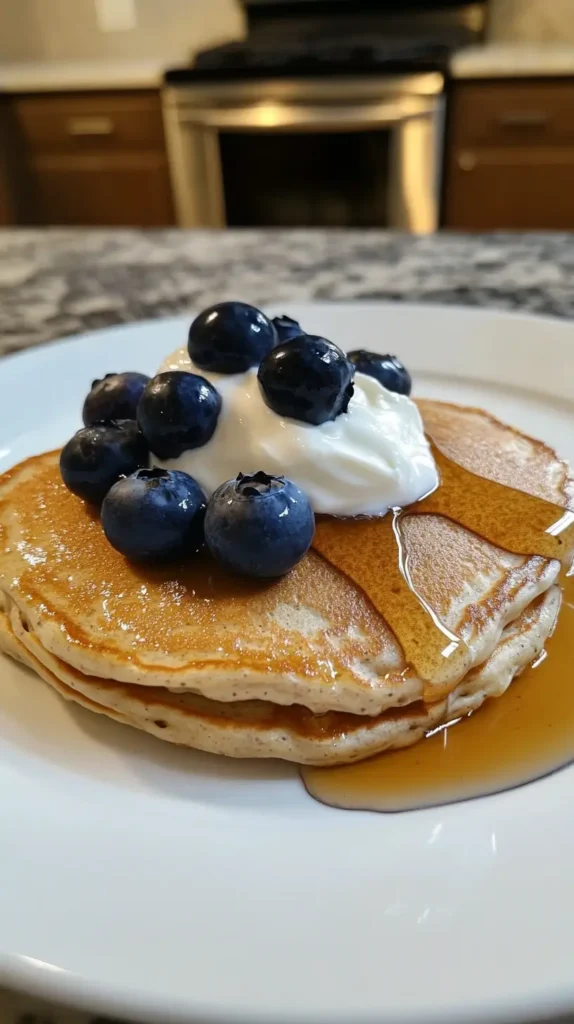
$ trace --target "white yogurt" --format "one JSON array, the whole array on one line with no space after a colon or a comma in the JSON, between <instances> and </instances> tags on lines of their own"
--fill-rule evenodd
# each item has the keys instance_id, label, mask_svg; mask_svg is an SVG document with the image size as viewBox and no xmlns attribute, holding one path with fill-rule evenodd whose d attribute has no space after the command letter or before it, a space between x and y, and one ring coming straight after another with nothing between
<instances>
[{"instance_id":1,"label":"white yogurt","mask_svg":"<svg viewBox=\"0 0 574 1024\"><path fill-rule=\"evenodd\" d=\"M242 473L251 473L262 470L271 475L283 475L291 479L307 493L315 512L340 516L383 515L391 508L404 507L418 500L437 486L438 475L417 407L409 398L390 392L371 376L355 373L354 393L346 413L318 426L279 416L265 404L257 379L257 367L240 374L228 375L204 371L192 363L186 349L182 348L167 358L158 371L177 370L197 373L210 381L222 396L222 408L214 435L205 446L183 452L178 458L165 461L152 457L154 464L170 469L180 469L194 477L209 496L221 483Z\"/></svg>"}]
</instances>

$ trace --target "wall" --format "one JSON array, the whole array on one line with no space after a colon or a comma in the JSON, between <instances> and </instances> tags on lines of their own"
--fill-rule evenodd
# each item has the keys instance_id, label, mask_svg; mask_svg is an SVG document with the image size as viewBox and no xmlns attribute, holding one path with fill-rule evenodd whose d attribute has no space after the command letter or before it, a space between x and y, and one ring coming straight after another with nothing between
<instances>
[{"instance_id":1,"label":"wall","mask_svg":"<svg viewBox=\"0 0 574 1024\"><path fill-rule=\"evenodd\" d=\"M35 0L0 0L0 59L5 56L10 59L16 60L30 58L37 58L41 56L41 43L35 17Z\"/></svg>"},{"instance_id":2,"label":"wall","mask_svg":"<svg viewBox=\"0 0 574 1024\"><path fill-rule=\"evenodd\" d=\"M0 0L0 60L20 60L33 59L62 60L158 56L176 60L187 59L193 51L243 34L243 19L238 0L135 0L137 9L137 26L133 31L103 32L98 28L94 0ZM499 41L551 41L574 42L574 0L490 0L491 10L489 36Z\"/></svg>"},{"instance_id":3,"label":"wall","mask_svg":"<svg viewBox=\"0 0 574 1024\"><path fill-rule=\"evenodd\" d=\"M134 57L165 57L169 59L187 59L192 51L241 35L243 22L238 0L136 0L137 26L133 31L103 32L99 29L93 0L0 0L0 59L14 60L27 59L64 60Z\"/></svg>"},{"instance_id":4,"label":"wall","mask_svg":"<svg viewBox=\"0 0 574 1024\"><path fill-rule=\"evenodd\" d=\"M551 42L574 43L574 0L491 0L491 7L489 37L502 42Z\"/></svg>"}]
</instances>

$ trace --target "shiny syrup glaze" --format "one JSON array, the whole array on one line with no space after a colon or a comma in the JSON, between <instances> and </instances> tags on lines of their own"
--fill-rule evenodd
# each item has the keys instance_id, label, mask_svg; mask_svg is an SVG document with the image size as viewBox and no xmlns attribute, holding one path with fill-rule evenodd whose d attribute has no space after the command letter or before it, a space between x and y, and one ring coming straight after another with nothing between
<instances>
[{"instance_id":1,"label":"shiny syrup glaze","mask_svg":"<svg viewBox=\"0 0 574 1024\"><path fill-rule=\"evenodd\" d=\"M384 812L401 811L464 800L505 790L545 776L570 763L574 758L574 670L572 662L572 637L574 633L574 579L566 580L563 602L556 630L547 644L545 657L515 680L503 696L487 700L477 712L433 731L421 742L403 750L391 751L354 765L331 768L303 768L302 776L309 793L321 802L346 809L365 809Z\"/></svg>"},{"instance_id":2,"label":"shiny syrup glaze","mask_svg":"<svg viewBox=\"0 0 574 1024\"><path fill-rule=\"evenodd\" d=\"M392 812L463 800L515 787L550 773L570 762L574 755L574 671L572 665L572 636L574 632L574 579L563 574L564 596L558 623L544 656L522 674L502 697L487 700L479 712L431 731L424 741L406 749L385 753L357 764L330 768L303 767L301 775L310 795L327 804L343 808ZM535 554L558 559L566 566L574 543L574 514L549 502L477 476L434 450L441 478L440 488L417 505L381 520L355 520L344 524L327 518L319 523L314 545L320 553L361 587L398 636L408 661L425 679L440 673L441 660L448 659L458 676L468 654L465 643L446 630L413 590L402 554L401 525L406 516L430 514L444 515L492 543L517 554ZM440 697L442 688L427 693L427 700Z\"/></svg>"}]
</instances>

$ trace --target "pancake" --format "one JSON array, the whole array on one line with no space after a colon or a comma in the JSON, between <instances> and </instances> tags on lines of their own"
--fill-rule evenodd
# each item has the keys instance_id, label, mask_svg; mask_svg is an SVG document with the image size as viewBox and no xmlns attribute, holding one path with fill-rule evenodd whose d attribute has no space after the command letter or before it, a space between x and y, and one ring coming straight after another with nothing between
<instances>
[{"instance_id":1,"label":"pancake","mask_svg":"<svg viewBox=\"0 0 574 1024\"><path fill-rule=\"evenodd\" d=\"M527 436L481 409L425 399L417 399L416 403L422 415L426 431L444 453L466 469L510 487L562 505L574 506L574 482L571 478L568 464L559 458L551 448L542 442Z\"/></svg>"},{"instance_id":2,"label":"pancake","mask_svg":"<svg viewBox=\"0 0 574 1024\"><path fill-rule=\"evenodd\" d=\"M107 681L83 675L44 649L32 632L27 631L16 605L0 615L0 648L25 663L67 700L173 743L235 757L274 757L309 765L332 765L357 761L388 749L410 746L422 738L427 730L477 709L489 697L500 696L515 678L540 652L554 625L560 604L560 589L553 586L505 629L494 652L482 667L473 671L447 699L429 705L419 702L372 717L333 712L317 715L298 705L284 707L262 700L219 702L193 694Z\"/></svg>"},{"instance_id":3,"label":"pancake","mask_svg":"<svg viewBox=\"0 0 574 1024\"><path fill-rule=\"evenodd\" d=\"M316 713L333 711L370 716L420 701L429 688L407 665L396 637L359 587L313 550L285 578L265 584L229 576L208 557L154 569L132 566L106 542L96 514L66 490L59 477L57 452L29 459L0 479L0 586L42 648L86 677L198 694L217 702L257 701L303 706ZM506 628L555 583L561 566L556 560L510 554L440 515L406 516L403 532L414 586L446 628L466 641L466 659L457 677L446 680L439 674L429 682L442 697L491 656ZM526 488L565 506L569 493L566 467L549 448L516 433L506 461L509 428L476 410L468 410L468 430L476 442L469 447L465 431L465 409L427 401L422 412L456 457L458 450L474 472L505 474L514 487L524 478ZM520 439L522 467L514 452ZM496 459L483 455L497 445Z\"/></svg>"}]
</instances>

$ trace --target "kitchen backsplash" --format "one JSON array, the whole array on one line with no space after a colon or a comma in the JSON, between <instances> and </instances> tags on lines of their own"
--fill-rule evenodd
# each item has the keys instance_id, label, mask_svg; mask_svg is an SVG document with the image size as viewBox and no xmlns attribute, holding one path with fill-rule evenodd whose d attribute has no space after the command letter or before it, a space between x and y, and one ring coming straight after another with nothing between
<instances>
[{"instance_id":1,"label":"kitchen backsplash","mask_svg":"<svg viewBox=\"0 0 574 1024\"><path fill-rule=\"evenodd\" d=\"M546 43L574 43L574 0L491 0L491 6L489 22L489 37L493 40L501 42Z\"/></svg>"},{"instance_id":2,"label":"kitchen backsplash","mask_svg":"<svg viewBox=\"0 0 574 1024\"><path fill-rule=\"evenodd\" d=\"M187 59L198 49L241 36L245 29L239 0L135 0L136 28L124 31L103 31L99 27L94 0L0 0L0 60L76 60L80 59L158 57L173 60ZM498 42L553 42L574 43L574 0L490 0L489 37Z\"/></svg>"},{"instance_id":3,"label":"kitchen backsplash","mask_svg":"<svg viewBox=\"0 0 574 1024\"><path fill-rule=\"evenodd\" d=\"M157 57L178 60L188 58L193 51L239 36L243 33L243 18L238 0L135 0L136 28L123 31L100 31L94 0L0 0L0 60L92 60L100 58L126 58Z\"/></svg>"}]
</instances>

